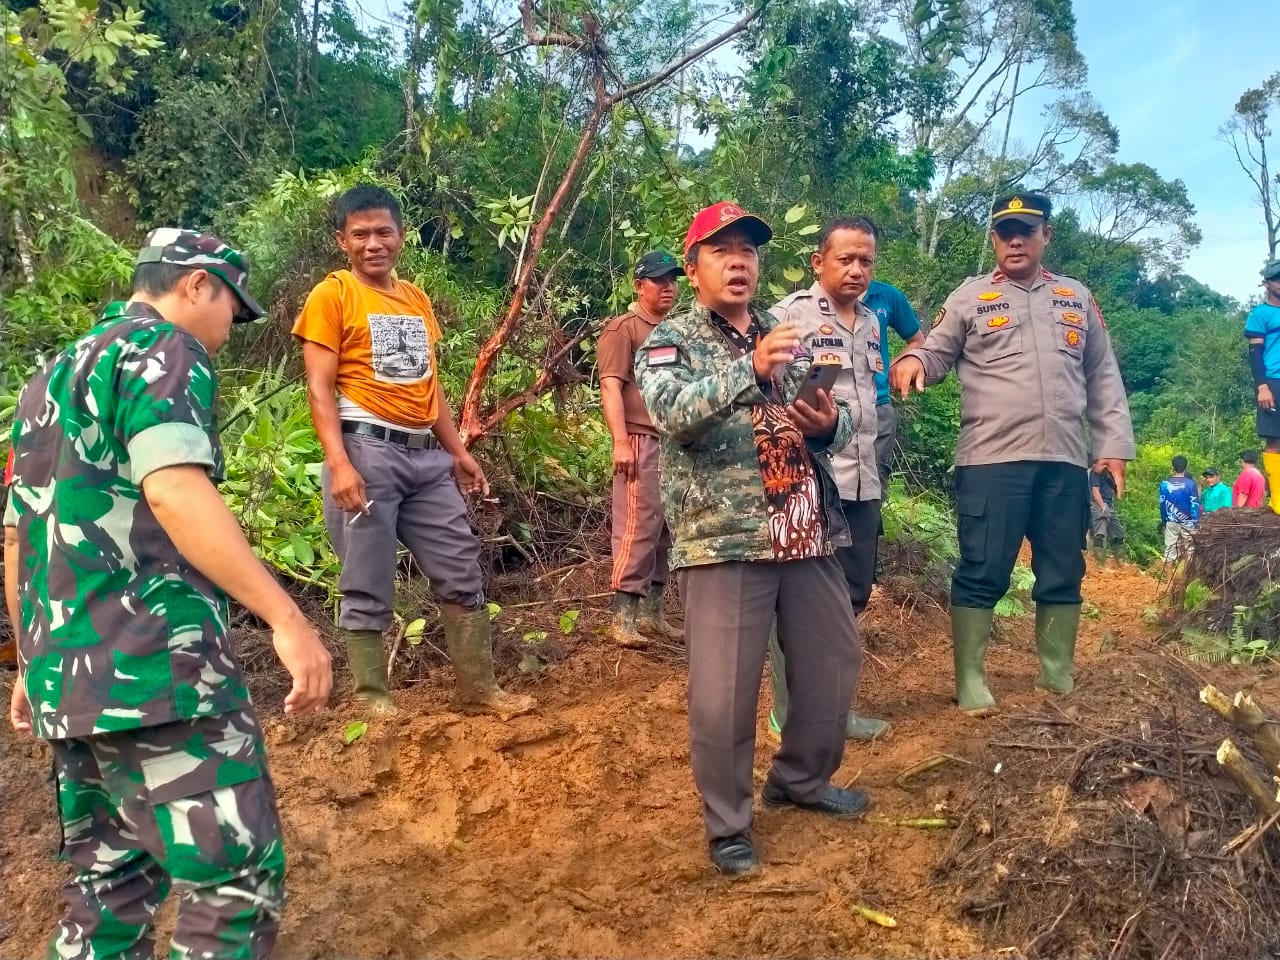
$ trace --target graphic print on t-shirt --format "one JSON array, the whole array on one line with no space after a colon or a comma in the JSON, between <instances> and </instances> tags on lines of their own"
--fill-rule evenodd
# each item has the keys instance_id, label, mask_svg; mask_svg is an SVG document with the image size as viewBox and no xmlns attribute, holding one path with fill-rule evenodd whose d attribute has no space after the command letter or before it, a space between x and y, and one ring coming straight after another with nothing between
<instances>
[{"instance_id":1,"label":"graphic print on t-shirt","mask_svg":"<svg viewBox=\"0 0 1280 960\"><path fill-rule=\"evenodd\" d=\"M382 382L403 383L417 382L431 375L429 343L424 318L418 315L371 314L367 314L371 343L371 363L375 379Z\"/></svg>"}]
</instances>

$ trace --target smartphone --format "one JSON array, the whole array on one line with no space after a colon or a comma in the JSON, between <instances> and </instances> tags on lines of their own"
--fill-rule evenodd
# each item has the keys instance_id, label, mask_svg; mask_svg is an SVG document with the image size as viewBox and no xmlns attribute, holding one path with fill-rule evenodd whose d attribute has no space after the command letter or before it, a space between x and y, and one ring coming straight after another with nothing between
<instances>
[{"instance_id":1,"label":"smartphone","mask_svg":"<svg viewBox=\"0 0 1280 960\"><path fill-rule=\"evenodd\" d=\"M822 390L830 394L842 369L842 365L838 360L812 363L796 396L796 400L802 400L815 410L818 406L817 392Z\"/></svg>"}]
</instances>

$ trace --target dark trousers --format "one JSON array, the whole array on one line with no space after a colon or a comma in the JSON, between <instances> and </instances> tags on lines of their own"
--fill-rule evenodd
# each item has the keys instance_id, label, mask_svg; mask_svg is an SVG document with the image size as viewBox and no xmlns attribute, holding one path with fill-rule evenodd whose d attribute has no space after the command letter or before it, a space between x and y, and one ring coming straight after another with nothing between
<instances>
[{"instance_id":1,"label":"dark trousers","mask_svg":"<svg viewBox=\"0 0 1280 960\"><path fill-rule=\"evenodd\" d=\"M867 605L875 578L882 501L878 499L865 501L842 501L842 509L850 530L852 546L837 548L836 557L842 569L848 588L850 602L855 616L860 616Z\"/></svg>"},{"instance_id":2,"label":"dark trousers","mask_svg":"<svg viewBox=\"0 0 1280 960\"><path fill-rule=\"evenodd\" d=\"M691 757L695 782L702 797L706 833L711 840L748 831L752 825L754 756L759 686L772 622L777 616L790 701L769 776L795 800L814 801L842 762L846 720L861 664L861 649L840 567L831 557L781 562L727 562L682 568L677 575L685 610L685 637L689 662L688 692Z\"/></svg>"},{"instance_id":3,"label":"dark trousers","mask_svg":"<svg viewBox=\"0 0 1280 960\"><path fill-rule=\"evenodd\" d=\"M1033 571L1037 579L1032 594L1034 601L1050 604L1080 604L1080 585L1085 572L1084 552L1090 516L1089 475L1084 467L1055 462L1020 461L1008 463L957 467L955 473L960 559L952 580L951 605L992 609L1008 590L1011 573L1024 537L1031 542Z\"/></svg>"}]
</instances>

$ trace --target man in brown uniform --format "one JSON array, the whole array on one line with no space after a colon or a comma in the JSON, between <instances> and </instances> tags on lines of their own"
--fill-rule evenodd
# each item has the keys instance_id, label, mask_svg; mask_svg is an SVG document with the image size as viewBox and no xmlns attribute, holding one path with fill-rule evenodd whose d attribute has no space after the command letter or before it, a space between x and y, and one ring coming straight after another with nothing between
<instances>
[{"instance_id":1,"label":"man in brown uniform","mask_svg":"<svg viewBox=\"0 0 1280 960\"><path fill-rule=\"evenodd\" d=\"M1078 280L1048 272L1041 263L1051 236L1049 198L1035 192L1000 197L992 207L991 236L998 266L992 273L970 279L950 294L924 345L906 350L891 367L890 383L903 394L943 380L954 365L961 384L961 429L954 463L960 557L952 581L951 610L957 697L960 709L976 717L996 712L984 666L996 602L1005 594L1024 536L1031 543L1040 687L1064 695L1073 689L1072 666L1080 613L1085 543L1090 520L1089 463L1083 424L1088 421L1096 464L1109 470L1122 497L1126 462L1136 455L1126 395L1104 321L1093 297Z\"/></svg>"},{"instance_id":2,"label":"man in brown uniform","mask_svg":"<svg viewBox=\"0 0 1280 960\"><path fill-rule=\"evenodd\" d=\"M597 351L603 411L613 443L612 534L612 588L615 592L610 635L622 646L641 647L647 643L641 633L679 640L683 632L664 621L663 599L668 573L667 561L671 540L662 510L659 486L659 439L636 384L633 369L635 353L675 304L680 267L672 253L654 250L640 259L635 268L636 300L625 313L608 321L599 337Z\"/></svg>"}]
</instances>

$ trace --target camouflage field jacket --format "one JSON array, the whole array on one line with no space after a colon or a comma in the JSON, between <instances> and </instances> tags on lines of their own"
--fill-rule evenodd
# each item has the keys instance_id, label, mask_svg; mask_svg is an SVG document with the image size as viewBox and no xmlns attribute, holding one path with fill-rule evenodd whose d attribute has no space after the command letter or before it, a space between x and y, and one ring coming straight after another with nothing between
<instances>
[{"instance_id":1,"label":"camouflage field jacket","mask_svg":"<svg viewBox=\"0 0 1280 960\"><path fill-rule=\"evenodd\" d=\"M771 561L775 559L767 515L768 509L752 418L752 407L769 401L756 379L751 351L741 356L714 326L709 309L697 304L664 320L637 351L634 368L643 399L660 436L661 489L664 512L674 540L669 562L675 568L729 561ZM847 546L850 542L831 463L831 453L846 446L854 435L856 414L844 400L837 399L838 420L831 442L806 440L820 484L829 540L833 546ZM792 401L809 364L791 363L772 388L776 399L784 403ZM778 323L769 312L752 307L751 312L763 335Z\"/></svg>"},{"instance_id":2,"label":"camouflage field jacket","mask_svg":"<svg viewBox=\"0 0 1280 960\"><path fill-rule=\"evenodd\" d=\"M95 327L44 366L20 395L13 428L14 470L4 525L18 530L19 659L37 736L48 739L80 737L226 713L250 706L244 679L231 651L226 595L182 557L143 497L142 481L152 471L178 465L201 465L215 482L223 478L223 456L215 421L216 378L207 352L195 337L165 321L151 306L135 302L112 304Z\"/></svg>"}]
</instances>

